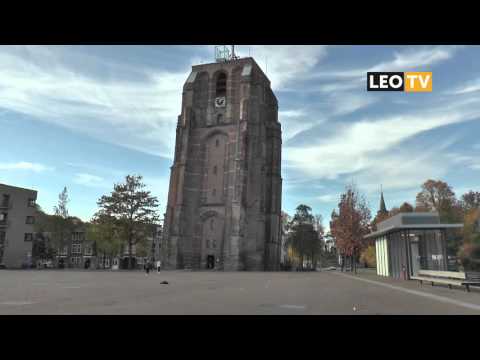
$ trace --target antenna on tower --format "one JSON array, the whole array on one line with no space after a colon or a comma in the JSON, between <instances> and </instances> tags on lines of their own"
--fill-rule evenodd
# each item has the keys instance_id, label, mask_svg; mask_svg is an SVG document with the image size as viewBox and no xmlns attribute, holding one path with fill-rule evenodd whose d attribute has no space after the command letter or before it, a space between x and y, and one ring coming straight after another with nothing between
<instances>
[{"instance_id":1,"label":"antenna on tower","mask_svg":"<svg viewBox=\"0 0 480 360\"><path fill-rule=\"evenodd\" d=\"M238 59L240 57L236 56L235 51L235 45L231 45L231 51L232 51L231 55L231 59L234 60Z\"/></svg>"},{"instance_id":2,"label":"antenna on tower","mask_svg":"<svg viewBox=\"0 0 480 360\"><path fill-rule=\"evenodd\" d=\"M235 55L235 46L233 45L232 44L229 50L228 46L223 45L221 46L215 46L215 58L216 62L227 62L233 60L240 58L239 57Z\"/></svg>"}]
</instances>

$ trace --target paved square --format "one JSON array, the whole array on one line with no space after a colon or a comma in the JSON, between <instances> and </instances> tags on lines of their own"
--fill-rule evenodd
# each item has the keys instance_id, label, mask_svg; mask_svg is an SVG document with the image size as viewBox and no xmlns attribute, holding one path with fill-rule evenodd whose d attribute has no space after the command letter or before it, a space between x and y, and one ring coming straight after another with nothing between
<instances>
[{"instance_id":1,"label":"paved square","mask_svg":"<svg viewBox=\"0 0 480 360\"><path fill-rule=\"evenodd\" d=\"M381 278L369 272L364 272L356 276L335 272L288 273L284 272L210 272L164 271L146 276L143 272L33 270L29 271L16 271L2 270L0 274L0 314L220 314L292 314L296 315L323 314L480 314L480 291L475 289L470 294L461 288L451 290L446 287L425 285L421 286L413 281L399 281ZM161 285L162 280L170 284Z\"/></svg>"}]
</instances>

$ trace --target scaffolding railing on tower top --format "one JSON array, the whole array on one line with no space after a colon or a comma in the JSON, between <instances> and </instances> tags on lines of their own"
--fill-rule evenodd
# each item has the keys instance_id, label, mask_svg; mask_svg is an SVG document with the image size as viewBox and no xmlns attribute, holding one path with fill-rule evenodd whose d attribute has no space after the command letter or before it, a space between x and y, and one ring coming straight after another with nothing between
<instances>
[{"instance_id":1,"label":"scaffolding railing on tower top","mask_svg":"<svg viewBox=\"0 0 480 360\"><path fill-rule=\"evenodd\" d=\"M219 45L221 46L215 46L215 61L218 62L225 62L238 59L239 58L235 53L235 46L233 45L228 46L224 45Z\"/></svg>"}]
</instances>

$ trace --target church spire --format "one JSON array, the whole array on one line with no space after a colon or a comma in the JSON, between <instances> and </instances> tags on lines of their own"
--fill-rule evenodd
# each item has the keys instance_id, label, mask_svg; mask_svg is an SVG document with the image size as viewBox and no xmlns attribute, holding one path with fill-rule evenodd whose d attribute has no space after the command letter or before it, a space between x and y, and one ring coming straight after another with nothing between
<instances>
[{"instance_id":1,"label":"church spire","mask_svg":"<svg viewBox=\"0 0 480 360\"><path fill-rule=\"evenodd\" d=\"M384 213L384 214L388 213L385 203L384 197L383 194L383 190L381 187L381 193L380 206L379 213Z\"/></svg>"}]
</instances>

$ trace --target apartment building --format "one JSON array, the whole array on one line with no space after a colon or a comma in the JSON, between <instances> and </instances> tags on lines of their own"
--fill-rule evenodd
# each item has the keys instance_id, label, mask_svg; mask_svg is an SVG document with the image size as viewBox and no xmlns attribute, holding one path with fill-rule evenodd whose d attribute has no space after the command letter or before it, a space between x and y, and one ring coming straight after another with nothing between
<instances>
[{"instance_id":1,"label":"apartment building","mask_svg":"<svg viewBox=\"0 0 480 360\"><path fill-rule=\"evenodd\" d=\"M1 184L0 185L0 266L4 268L20 268L31 264L36 208L37 191Z\"/></svg>"},{"instance_id":2,"label":"apartment building","mask_svg":"<svg viewBox=\"0 0 480 360\"><path fill-rule=\"evenodd\" d=\"M62 248L57 249L57 266L63 268L81 268L85 269L94 268L97 266L97 261L94 241L88 240L86 237L86 230L85 225L78 219L72 217L73 230L66 236L68 236Z\"/></svg>"}]
</instances>

